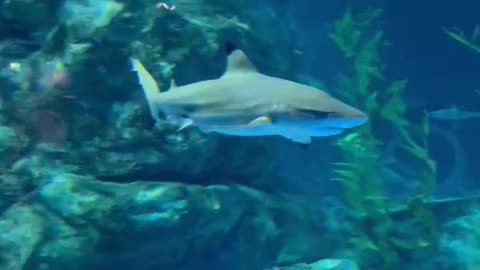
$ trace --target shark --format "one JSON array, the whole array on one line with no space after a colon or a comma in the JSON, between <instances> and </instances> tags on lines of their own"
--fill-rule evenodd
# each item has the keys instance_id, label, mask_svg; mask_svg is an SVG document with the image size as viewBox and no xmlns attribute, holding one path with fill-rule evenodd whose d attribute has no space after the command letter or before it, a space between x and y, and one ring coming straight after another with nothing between
<instances>
[{"instance_id":1,"label":"shark","mask_svg":"<svg viewBox=\"0 0 480 270\"><path fill-rule=\"evenodd\" d=\"M224 72L220 77L179 86L172 80L168 91L160 91L158 84L153 77L137 58L130 57L131 70L135 72L139 84L143 90L152 117L158 123L165 123L177 126L179 131L191 126L197 128L205 134L216 133L228 136L280 136L299 144L306 145L310 144L313 137L324 137L336 135L367 122L368 118L366 113L339 100L322 90L289 80L266 75L258 71L256 67L242 50L236 48L227 55L226 68Z\"/></svg>"},{"instance_id":2,"label":"shark","mask_svg":"<svg viewBox=\"0 0 480 270\"><path fill-rule=\"evenodd\" d=\"M452 121L469 119L476 118L480 118L480 112L474 111L466 111L462 110L455 106L451 106L450 108L443 109L430 112L427 112L427 115L432 118L434 118L440 120L448 120Z\"/></svg>"}]
</instances>

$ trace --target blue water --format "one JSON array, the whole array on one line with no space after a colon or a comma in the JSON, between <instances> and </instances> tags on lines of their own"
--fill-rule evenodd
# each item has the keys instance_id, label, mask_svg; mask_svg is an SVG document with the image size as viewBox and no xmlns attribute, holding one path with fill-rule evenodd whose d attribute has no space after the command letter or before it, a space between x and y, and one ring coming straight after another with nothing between
<instances>
[{"instance_id":1,"label":"blue water","mask_svg":"<svg viewBox=\"0 0 480 270\"><path fill-rule=\"evenodd\" d=\"M475 1L413 1L175 0L161 2L150 0L60 0L50 1L0 0L0 269L218 270L292 270L417 269L480 270L479 154L478 134L480 119L474 115L467 119L437 119L427 113L454 107L467 112L480 112L480 4ZM241 49L260 73L314 87L368 114L368 123L337 135L312 139L311 144L299 144L280 136L246 137L200 132L194 124L179 131L175 124L153 119L141 87L130 64L131 57L140 60L163 92L201 81L216 79L222 75L230 51ZM187 118L195 110L218 113L227 108L255 108L255 97L248 105L236 104L234 94L210 104L207 94L193 102L187 93L164 109L162 118L182 104L180 118ZM319 103L318 108L288 108L289 119L298 119L330 115L332 108ZM341 32L335 28L350 12L352 24ZM407 81L397 94L387 87L401 80ZM464 43L451 37L445 30L464 34ZM263 89L243 89L253 95ZM367 17L377 11L379 15L368 22ZM378 34L379 43L368 43ZM352 48L350 56L341 48ZM334 36L346 42L334 43ZM274 113L263 118L274 120Z\"/></svg>"}]
</instances>

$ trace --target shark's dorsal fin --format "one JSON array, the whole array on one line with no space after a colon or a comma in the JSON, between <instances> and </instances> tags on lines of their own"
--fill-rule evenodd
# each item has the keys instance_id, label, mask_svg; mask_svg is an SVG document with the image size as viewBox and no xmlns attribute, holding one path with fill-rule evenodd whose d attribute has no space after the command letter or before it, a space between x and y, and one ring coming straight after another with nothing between
<instances>
[{"instance_id":1,"label":"shark's dorsal fin","mask_svg":"<svg viewBox=\"0 0 480 270\"><path fill-rule=\"evenodd\" d=\"M242 50L237 49L233 51L232 51L230 55L228 55L227 60L227 65L226 70L223 76L227 76L236 74L241 73L247 73L251 72L256 73L257 71L256 67L254 66L248 58L243 52Z\"/></svg>"}]
</instances>

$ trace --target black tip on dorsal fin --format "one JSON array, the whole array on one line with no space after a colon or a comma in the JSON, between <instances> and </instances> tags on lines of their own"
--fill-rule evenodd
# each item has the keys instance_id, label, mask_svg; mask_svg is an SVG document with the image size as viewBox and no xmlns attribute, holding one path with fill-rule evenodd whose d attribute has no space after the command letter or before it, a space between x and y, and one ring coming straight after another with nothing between
<instances>
[{"instance_id":1,"label":"black tip on dorsal fin","mask_svg":"<svg viewBox=\"0 0 480 270\"><path fill-rule=\"evenodd\" d=\"M229 41L227 41L225 45L225 51L226 55L230 55L231 53L237 49L237 48L233 42Z\"/></svg>"},{"instance_id":2,"label":"black tip on dorsal fin","mask_svg":"<svg viewBox=\"0 0 480 270\"><path fill-rule=\"evenodd\" d=\"M235 74L239 72L257 72L256 68L250 61L243 51L237 48L234 43L229 41L225 43L225 51L227 54L227 65L226 70L223 76L230 74Z\"/></svg>"}]
</instances>

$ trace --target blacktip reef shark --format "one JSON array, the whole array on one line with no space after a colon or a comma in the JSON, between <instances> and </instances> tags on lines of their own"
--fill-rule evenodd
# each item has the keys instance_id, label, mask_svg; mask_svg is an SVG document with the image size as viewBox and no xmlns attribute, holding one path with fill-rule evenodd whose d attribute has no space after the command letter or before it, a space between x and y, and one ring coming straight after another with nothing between
<instances>
[{"instance_id":1,"label":"blacktip reef shark","mask_svg":"<svg viewBox=\"0 0 480 270\"><path fill-rule=\"evenodd\" d=\"M176 86L172 79L169 91L161 92L155 80L138 59L131 58L132 70L136 72L139 83L143 89L152 116L157 122L172 124L178 126L178 131L190 126L196 127L205 133L215 132L226 135L239 136L281 136L294 142L306 145L310 143L312 137L322 137L335 135L343 132L347 129L361 125L368 120L367 114L336 99L325 92L318 89L291 81L261 74L242 51L234 48L227 58L226 70L223 75L216 79L202 81L182 86Z\"/></svg>"}]
</instances>

